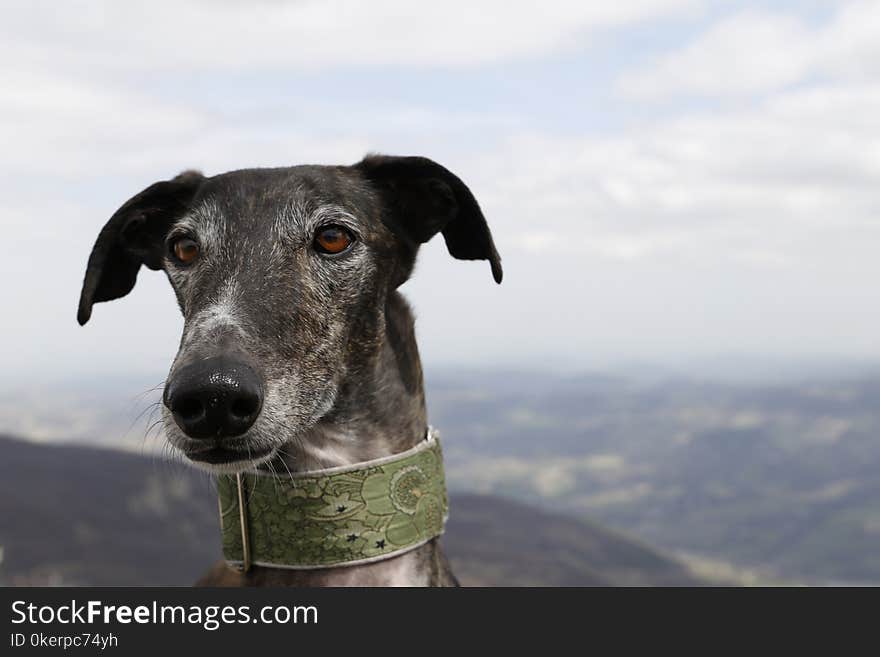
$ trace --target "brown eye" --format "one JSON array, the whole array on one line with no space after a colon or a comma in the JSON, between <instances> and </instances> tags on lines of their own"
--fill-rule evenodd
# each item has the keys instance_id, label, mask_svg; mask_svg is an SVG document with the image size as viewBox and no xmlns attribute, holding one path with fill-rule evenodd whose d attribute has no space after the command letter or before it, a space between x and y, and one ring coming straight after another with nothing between
<instances>
[{"instance_id":1,"label":"brown eye","mask_svg":"<svg viewBox=\"0 0 880 657\"><path fill-rule=\"evenodd\" d=\"M199 253L199 245L192 238L183 237L173 241L172 248L175 258L182 264L187 265L195 261Z\"/></svg>"},{"instance_id":2,"label":"brown eye","mask_svg":"<svg viewBox=\"0 0 880 657\"><path fill-rule=\"evenodd\" d=\"M317 232L314 239L314 246L318 252L328 254L338 254L345 250L351 245L354 240L350 232L341 226L333 225L320 228Z\"/></svg>"}]
</instances>

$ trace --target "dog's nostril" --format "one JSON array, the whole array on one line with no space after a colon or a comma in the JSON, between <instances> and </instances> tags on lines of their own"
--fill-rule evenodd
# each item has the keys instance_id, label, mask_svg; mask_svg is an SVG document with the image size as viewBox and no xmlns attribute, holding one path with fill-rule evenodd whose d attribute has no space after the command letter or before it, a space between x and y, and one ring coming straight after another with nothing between
<instances>
[{"instance_id":1,"label":"dog's nostril","mask_svg":"<svg viewBox=\"0 0 880 657\"><path fill-rule=\"evenodd\" d=\"M190 397L181 401L174 410L183 420L195 420L204 414L204 407L202 403L199 399Z\"/></svg>"},{"instance_id":2,"label":"dog's nostril","mask_svg":"<svg viewBox=\"0 0 880 657\"><path fill-rule=\"evenodd\" d=\"M234 400L230 408L230 411L232 415L238 418L247 418L255 414L259 408L260 401L258 397L254 396L247 396L245 397L240 397Z\"/></svg>"}]
</instances>

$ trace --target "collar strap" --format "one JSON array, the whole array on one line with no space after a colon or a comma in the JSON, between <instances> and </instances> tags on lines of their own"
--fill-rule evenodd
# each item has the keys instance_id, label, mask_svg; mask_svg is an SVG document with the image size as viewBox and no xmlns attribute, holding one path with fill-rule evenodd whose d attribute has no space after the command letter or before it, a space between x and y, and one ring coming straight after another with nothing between
<instances>
[{"instance_id":1,"label":"collar strap","mask_svg":"<svg viewBox=\"0 0 880 657\"><path fill-rule=\"evenodd\" d=\"M418 547L443 533L448 510L441 449L437 434L429 428L427 437L413 448L402 453L352 465L294 474L282 480L270 474L250 473L217 477L223 550L226 561L246 571L253 565L293 569L309 569L355 565L387 559Z\"/></svg>"}]
</instances>

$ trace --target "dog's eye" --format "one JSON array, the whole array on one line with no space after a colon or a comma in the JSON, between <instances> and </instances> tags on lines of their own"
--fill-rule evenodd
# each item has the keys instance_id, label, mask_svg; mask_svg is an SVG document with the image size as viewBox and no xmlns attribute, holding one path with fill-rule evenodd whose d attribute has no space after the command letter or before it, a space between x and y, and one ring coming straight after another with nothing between
<instances>
[{"instance_id":1,"label":"dog's eye","mask_svg":"<svg viewBox=\"0 0 880 657\"><path fill-rule=\"evenodd\" d=\"M190 238L186 237L182 237L173 241L172 246L172 252L179 263L186 265L191 264L199 256L199 246L197 242Z\"/></svg>"},{"instance_id":2,"label":"dog's eye","mask_svg":"<svg viewBox=\"0 0 880 657\"><path fill-rule=\"evenodd\" d=\"M354 239L351 233L346 229L337 225L331 225L320 228L316 233L314 239L314 246L317 251L327 254L337 254L343 252L353 243Z\"/></svg>"}]
</instances>

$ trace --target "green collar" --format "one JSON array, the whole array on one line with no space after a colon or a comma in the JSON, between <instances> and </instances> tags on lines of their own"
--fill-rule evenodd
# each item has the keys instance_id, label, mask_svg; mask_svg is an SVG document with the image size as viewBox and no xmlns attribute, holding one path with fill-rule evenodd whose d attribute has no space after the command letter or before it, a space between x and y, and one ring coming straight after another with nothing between
<instances>
[{"instance_id":1,"label":"green collar","mask_svg":"<svg viewBox=\"0 0 880 657\"><path fill-rule=\"evenodd\" d=\"M251 565L296 569L308 569L354 565L381 560L409 551L442 534L448 511L441 448L437 435L430 428L427 437L415 447L399 454L353 465L295 474L283 479L267 474L246 473L217 477L223 550L226 561L247 571Z\"/></svg>"}]
</instances>

